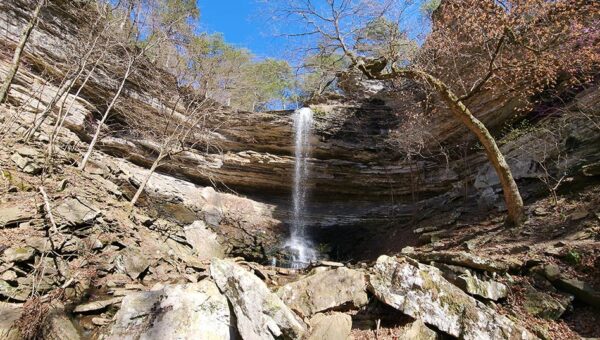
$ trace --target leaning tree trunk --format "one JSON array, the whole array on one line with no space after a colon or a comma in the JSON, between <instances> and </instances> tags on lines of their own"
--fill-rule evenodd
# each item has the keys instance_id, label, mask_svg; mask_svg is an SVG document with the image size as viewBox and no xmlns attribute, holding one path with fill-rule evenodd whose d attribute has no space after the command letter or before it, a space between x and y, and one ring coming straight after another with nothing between
<instances>
[{"instance_id":1,"label":"leaning tree trunk","mask_svg":"<svg viewBox=\"0 0 600 340\"><path fill-rule=\"evenodd\" d=\"M125 74L121 83L117 91L113 97L109 105L105 111L101 120L91 141L87 150L79 167L80 170L84 170L95 146L98 140L101 130L113 107L116 103L118 99L131 72L133 65L133 61L130 61L127 67Z\"/></svg>"},{"instance_id":2,"label":"leaning tree trunk","mask_svg":"<svg viewBox=\"0 0 600 340\"><path fill-rule=\"evenodd\" d=\"M20 64L20 60L26 44L32 32L38 21L40 11L44 4L45 0L39 0L32 17L27 25L22 32L20 40L15 50L11 66L10 67L6 78L0 89L0 104L6 100L10 87L17 72Z\"/></svg>"},{"instance_id":3,"label":"leaning tree trunk","mask_svg":"<svg viewBox=\"0 0 600 340\"><path fill-rule=\"evenodd\" d=\"M416 70L398 70L398 75L420 81L424 81L434 87L438 93L449 107L454 116L460 120L469 130L475 134L482 145L489 160L492 164L499 178L503 190L504 198L508 212L508 223L517 226L522 225L524 218L524 208L522 198L509 166L491 134L482 122L475 117L470 111L446 85L440 80L424 72Z\"/></svg>"},{"instance_id":4,"label":"leaning tree trunk","mask_svg":"<svg viewBox=\"0 0 600 340\"><path fill-rule=\"evenodd\" d=\"M64 80L62 84L59 88L57 92L52 98L40 116L34 119L33 123L30 128L25 131L23 136L25 141L28 142L41 127L44 122L53 110L57 103L68 93L79 76L79 74L66 74Z\"/></svg>"},{"instance_id":5,"label":"leaning tree trunk","mask_svg":"<svg viewBox=\"0 0 600 340\"><path fill-rule=\"evenodd\" d=\"M130 207L132 208L134 207L145 188L148 182L153 174L160 164L164 156L162 152L159 155L153 163L148 173L147 173L139 187L130 203Z\"/></svg>"},{"instance_id":6,"label":"leaning tree trunk","mask_svg":"<svg viewBox=\"0 0 600 340\"><path fill-rule=\"evenodd\" d=\"M67 100L64 101L59 112L59 118L52 132L50 139L48 151L48 158L51 159L53 152L55 143L59 132L62 128L73 106L80 94L83 89L84 88L94 72L97 66L100 59L98 59L93 66L87 75L83 82L79 87L77 91L74 95L65 113L61 117L60 111L62 111L65 104Z\"/></svg>"}]
</instances>

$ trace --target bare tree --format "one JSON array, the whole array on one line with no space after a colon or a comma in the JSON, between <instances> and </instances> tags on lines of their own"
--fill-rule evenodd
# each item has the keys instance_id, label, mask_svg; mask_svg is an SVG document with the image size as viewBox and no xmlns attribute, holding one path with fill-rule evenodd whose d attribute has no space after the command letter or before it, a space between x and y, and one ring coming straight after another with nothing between
<instances>
[{"instance_id":1,"label":"bare tree","mask_svg":"<svg viewBox=\"0 0 600 340\"><path fill-rule=\"evenodd\" d=\"M402 17L413 2L396 0L282 0L276 2L286 19L295 18L302 21L304 30L293 35L312 39L312 47L328 54L343 53L351 62L351 68L358 70L369 79L388 81L407 79L426 85L435 92L456 119L476 136L499 177L508 211L508 224L521 225L524 219L523 201L510 169L494 138L484 124L474 116L468 106L469 100L481 92L502 87L531 94L554 82L560 71L583 71L591 60L598 60L595 38L587 37L593 25L593 14L598 12L600 4L583 0L579 1L508 0L489 2L466 0L449 2L435 13L438 21L426 41L424 50L413 58L402 51L399 39L406 40L409 28L403 25ZM382 26L395 34L370 34L369 26L377 22L394 24ZM562 67L569 62L576 70ZM457 74L465 74L469 77L453 77ZM391 43L385 42L389 38L397 40ZM459 68L460 64L467 64L468 68Z\"/></svg>"},{"instance_id":2,"label":"bare tree","mask_svg":"<svg viewBox=\"0 0 600 340\"><path fill-rule=\"evenodd\" d=\"M27 142L39 129L60 101L66 98L76 83L85 72L89 62L95 58L94 69L99 59L98 53L99 49L102 56L105 50L109 48L111 43L112 38L108 33L114 23L112 13L115 9L111 8L107 3L103 6L98 5L93 10L96 15L96 20L88 29L83 31L79 40L85 42L81 48L74 47L74 52L71 56L73 66L69 66L57 91L48 104L43 112L35 120L32 126L25 132L24 137ZM61 120L60 112L57 121ZM55 129L58 125L59 124L55 124Z\"/></svg>"},{"instance_id":3,"label":"bare tree","mask_svg":"<svg viewBox=\"0 0 600 340\"><path fill-rule=\"evenodd\" d=\"M175 97L171 97L168 105L163 104L157 113L144 119L136 124L138 132L146 139L157 143L156 156L148 172L142 181L130 203L134 207L151 177L158 168L171 158L181 153L194 148L199 144L209 143L206 120L213 102L205 98L198 93L185 94L179 93Z\"/></svg>"},{"instance_id":4,"label":"bare tree","mask_svg":"<svg viewBox=\"0 0 600 340\"><path fill-rule=\"evenodd\" d=\"M98 140L103 127L106 121L118 100L129 77L133 73L138 62L148 55L149 52L178 33L179 26L191 17L198 17L193 8L186 7L182 8L167 8L174 10L166 16L160 6L165 5L160 2L150 4L142 2L138 0L130 0L131 5L126 17L133 17L134 20L129 28L129 34L124 35L124 41L119 44L119 50L123 53L119 56L125 60L124 67L124 72L120 83L108 106L104 112L82 161L79 166L80 171L85 168L90 157ZM133 46L129 45L131 41L139 45Z\"/></svg>"},{"instance_id":5,"label":"bare tree","mask_svg":"<svg viewBox=\"0 0 600 340\"><path fill-rule=\"evenodd\" d=\"M15 50L12 62L9 68L7 76L4 81L4 82L0 88L0 103L4 102L7 98L10 87L17 72L19 67L22 54L29 38L33 30L38 23L39 15L47 0L39 0L33 12L31 19L23 30L18 44Z\"/></svg>"}]
</instances>

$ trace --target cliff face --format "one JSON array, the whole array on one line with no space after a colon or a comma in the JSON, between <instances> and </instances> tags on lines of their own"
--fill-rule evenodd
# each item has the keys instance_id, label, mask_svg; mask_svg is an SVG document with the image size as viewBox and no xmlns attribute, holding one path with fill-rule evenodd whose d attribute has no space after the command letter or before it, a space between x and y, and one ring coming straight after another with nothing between
<instances>
[{"instance_id":1,"label":"cliff face","mask_svg":"<svg viewBox=\"0 0 600 340\"><path fill-rule=\"evenodd\" d=\"M501 205L499 186L494 174L470 133L448 115L431 118L428 127L429 138L424 145L425 157L414 157L409 161L394 141L402 136L404 101L394 89L380 83L366 82L351 78L346 97L332 97L311 105L316 117L308 184L311 196L308 215L319 241L333 243L339 230L356 230L353 240L369 239L371 234L385 238L388 234L386 227L427 216L429 210L450 211L463 204L477 202L482 206ZM289 214L293 164L293 137L291 111L256 113L234 111L225 107L210 118L214 132L211 137L221 152L207 154L199 150L181 154L160 168L159 172L204 185L214 183L221 189L229 189L275 206L274 216L285 223ZM563 120L550 116L535 121L540 131L507 136L501 140L502 148L527 198L535 193L529 186L544 174L539 162L563 157L571 176L578 175L580 167L600 160L598 130L581 112L596 115L600 109L598 88L593 88L579 94L563 107L562 116L569 115L573 119ZM77 27L85 20L72 13L46 12L27 45L25 60L10 94L10 102L38 110L40 105L32 94L42 91L42 106L57 90L58 80L50 81L48 74L60 74L56 65L68 63L67 51L77 44ZM68 127L83 140L88 140L107 99L115 91L118 81L102 68L92 79L77 102L75 113L68 118ZM156 94L150 84L166 74L146 66L127 83L125 93L112 119L119 124L127 124L119 118L124 110L151 115ZM152 162L153 141L139 139L127 133L105 135L99 148L112 155L126 158L135 164L148 167ZM3 53L0 71L5 72L12 47L27 19L23 9L27 1L15 0L0 3L0 33ZM519 100L504 100L484 95L469 104L480 119L496 134L513 116ZM441 145L449 147L447 155L433 152ZM546 140L548 146L540 150L539 140ZM558 140L547 137L560 131L561 135Z\"/></svg>"}]
</instances>

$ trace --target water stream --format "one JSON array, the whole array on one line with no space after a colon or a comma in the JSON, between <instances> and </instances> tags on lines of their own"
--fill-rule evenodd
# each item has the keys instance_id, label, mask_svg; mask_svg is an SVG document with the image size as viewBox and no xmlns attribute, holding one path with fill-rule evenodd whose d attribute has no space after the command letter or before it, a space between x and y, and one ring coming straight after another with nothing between
<instances>
[{"instance_id":1,"label":"water stream","mask_svg":"<svg viewBox=\"0 0 600 340\"><path fill-rule=\"evenodd\" d=\"M293 208L290 237L284 246L289 249L292 257L291 264L292 268L302 268L307 266L311 262L317 260L317 253L307 233L306 226L306 204L308 197L308 188L305 184L309 176L310 172L308 159L311 151L310 139L313 122L313 111L309 108L302 108L295 111L294 116L295 158L293 185L293 194L292 198Z\"/></svg>"}]
</instances>

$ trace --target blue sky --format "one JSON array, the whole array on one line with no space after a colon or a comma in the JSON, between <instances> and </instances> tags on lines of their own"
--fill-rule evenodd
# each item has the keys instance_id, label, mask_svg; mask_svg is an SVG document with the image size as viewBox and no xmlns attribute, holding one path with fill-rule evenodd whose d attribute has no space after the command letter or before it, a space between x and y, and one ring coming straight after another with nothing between
<instances>
[{"instance_id":1,"label":"blue sky","mask_svg":"<svg viewBox=\"0 0 600 340\"><path fill-rule=\"evenodd\" d=\"M201 29L213 33L219 32L223 33L226 41L236 46L247 48L260 58L272 57L276 58L289 59L290 55L289 45L284 37L276 37L274 24L265 19L266 15L261 15L261 10L265 10L265 0L261 4L259 0L197 0L201 13ZM425 0L416 0L408 13L409 25L418 32L423 32L422 22L418 20L420 16L420 4Z\"/></svg>"},{"instance_id":2,"label":"blue sky","mask_svg":"<svg viewBox=\"0 0 600 340\"><path fill-rule=\"evenodd\" d=\"M260 4L255 0L198 0L197 2L201 12L201 27L210 32L219 32L223 33L226 41L239 47L244 47L249 49L255 54L260 57L277 57L281 55L282 42L270 35L269 25L260 16Z\"/></svg>"}]
</instances>

